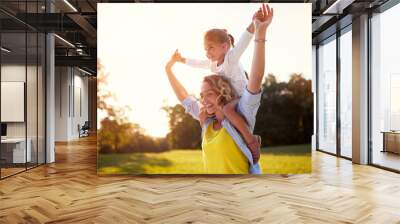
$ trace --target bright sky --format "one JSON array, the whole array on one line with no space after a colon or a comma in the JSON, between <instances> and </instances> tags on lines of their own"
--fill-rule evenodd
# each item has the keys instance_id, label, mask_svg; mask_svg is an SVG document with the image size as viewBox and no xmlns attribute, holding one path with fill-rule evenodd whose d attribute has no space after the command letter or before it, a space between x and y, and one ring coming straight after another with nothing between
<instances>
[{"instance_id":1,"label":"bright sky","mask_svg":"<svg viewBox=\"0 0 400 224\"><path fill-rule=\"evenodd\" d=\"M130 120L141 125L150 135L162 137L168 133L168 117L161 107L166 104L175 105L178 101L171 88L167 79L164 68L166 63L175 50L179 49L183 57L206 59L203 44L203 36L205 31L212 28L224 28L235 37L236 42L251 21L252 16L261 4L255 3L214 3L210 4L200 3L183 4L179 3L168 4L146 3L98 3L98 57L109 73L109 87L116 96L120 105L129 105L132 109ZM287 81L293 72L303 73L305 77L311 79L311 4L290 4L270 4L274 9L274 19L268 30L266 50L266 74L271 73L275 74L280 81ZM210 71L192 68L179 64L174 67L174 71L178 78L190 93L198 96L202 79L206 75L210 75ZM252 42L241 58L241 62L246 70L250 71L253 48Z\"/></svg>"}]
</instances>

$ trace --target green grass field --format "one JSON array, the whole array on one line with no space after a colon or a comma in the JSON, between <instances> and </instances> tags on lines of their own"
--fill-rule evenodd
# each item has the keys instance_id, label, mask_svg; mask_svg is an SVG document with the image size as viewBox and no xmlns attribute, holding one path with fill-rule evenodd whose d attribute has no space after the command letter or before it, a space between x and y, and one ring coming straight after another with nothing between
<instances>
[{"instance_id":1,"label":"green grass field","mask_svg":"<svg viewBox=\"0 0 400 224\"><path fill-rule=\"evenodd\" d=\"M98 174L203 174L202 154L200 150L187 150L177 149L161 153L140 153L118 154L98 154ZM260 163L263 174L286 174L307 173L311 173L311 145L295 145L291 146L284 146L263 148Z\"/></svg>"}]
</instances>

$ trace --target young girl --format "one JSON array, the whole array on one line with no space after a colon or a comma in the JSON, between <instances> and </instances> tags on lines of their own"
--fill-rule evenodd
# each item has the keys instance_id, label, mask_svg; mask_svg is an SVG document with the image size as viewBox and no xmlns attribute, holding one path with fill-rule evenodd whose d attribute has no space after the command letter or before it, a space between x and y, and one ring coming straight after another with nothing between
<instances>
[{"instance_id":1,"label":"young girl","mask_svg":"<svg viewBox=\"0 0 400 224\"><path fill-rule=\"evenodd\" d=\"M226 77L231 83L238 97L237 99L227 103L221 102L224 114L227 118L240 133L244 139L253 156L254 162L257 162L260 156L260 150L261 140L260 136L252 134L245 119L236 111L236 106L239 98L242 94L247 85L247 75L240 63L239 60L244 51L248 46L254 34L254 30L253 19L262 14L261 10L254 14L252 22L247 28L236 45L234 47L234 39L225 29L211 29L206 32L204 38L204 46L206 51L206 55L209 60L196 60L182 57L178 51L176 51L174 56L180 62L196 68L201 68L208 69L217 74Z\"/></svg>"}]
</instances>

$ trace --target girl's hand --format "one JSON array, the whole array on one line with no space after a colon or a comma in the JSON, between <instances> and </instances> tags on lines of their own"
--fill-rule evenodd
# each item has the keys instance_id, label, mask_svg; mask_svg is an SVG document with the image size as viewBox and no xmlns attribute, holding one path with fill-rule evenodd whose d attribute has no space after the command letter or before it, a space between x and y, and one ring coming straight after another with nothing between
<instances>
[{"instance_id":1,"label":"girl's hand","mask_svg":"<svg viewBox=\"0 0 400 224\"><path fill-rule=\"evenodd\" d=\"M201 105L199 109L200 110L199 117L200 124L202 127L208 117L207 113L203 105Z\"/></svg>"},{"instance_id":2,"label":"girl's hand","mask_svg":"<svg viewBox=\"0 0 400 224\"><path fill-rule=\"evenodd\" d=\"M266 30L272 21L273 17L273 9L268 6L270 5L266 4L262 4L262 7L254 14L253 19L253 20L255 24L256 30Z\"/></svg>"}]
</instances>

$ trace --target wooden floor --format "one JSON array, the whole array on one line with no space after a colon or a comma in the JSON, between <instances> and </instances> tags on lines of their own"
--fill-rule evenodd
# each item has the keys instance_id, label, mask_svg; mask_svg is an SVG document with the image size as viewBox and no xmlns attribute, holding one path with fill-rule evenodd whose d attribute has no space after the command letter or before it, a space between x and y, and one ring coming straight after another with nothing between
<instances>
[{"instance_id":1,"label":"wooden floor","mask_svg":"<svg viewBox=\"0 0 400 224\"><path fill-rule=\"evenodd\" d=\"M376 164L394 169L399 170L400 170L400 154L390 153L392 152L387 152L375 151L373 157L373 162Z\"/></svg>"},{"instance_id":2,"label":"wooden floor","mask_svg":"<svg viewBox=\"0 0 400 224\"><path fill-rule=\"evenodd\" d=\"M21 174L0 181L0 223L146 223L374 223L400 223L400 175L369 166L352 165L350 161L341 159L318 152L313 154L313 173L309 175L276 176L272 175L260 176L233 176L225 177L193 176L158 176L154 177L134 176L100 177L96 175L96 143L94 138L86 138L81 141L68 144L56 144L56 163L39 167Z\"/></svg>"},{"instance_id":3,"label":"wooden floor","mask_svg":"<svg viewBox=\"0 0 400 224\"><path fill-rule=\"evenodd\" d=\"M1 177L5 177L15 174L19 172L25 171L26 170L25 167L23 168L1 168Z\"/></svg>"},{"instance_id":4,"label":"wooden floor","mask_svg":"<svg viewBox=\"0 0 400 224\"><path fill-rule=\"evenodd\" d=\"M13 167L1 168L1 178L3 178L25 171L27 169L31 169L37 166L36 164L27 164L27 166L25 169L25 165L19 165L19 167Z\"/></svg>"}]
</instances>

